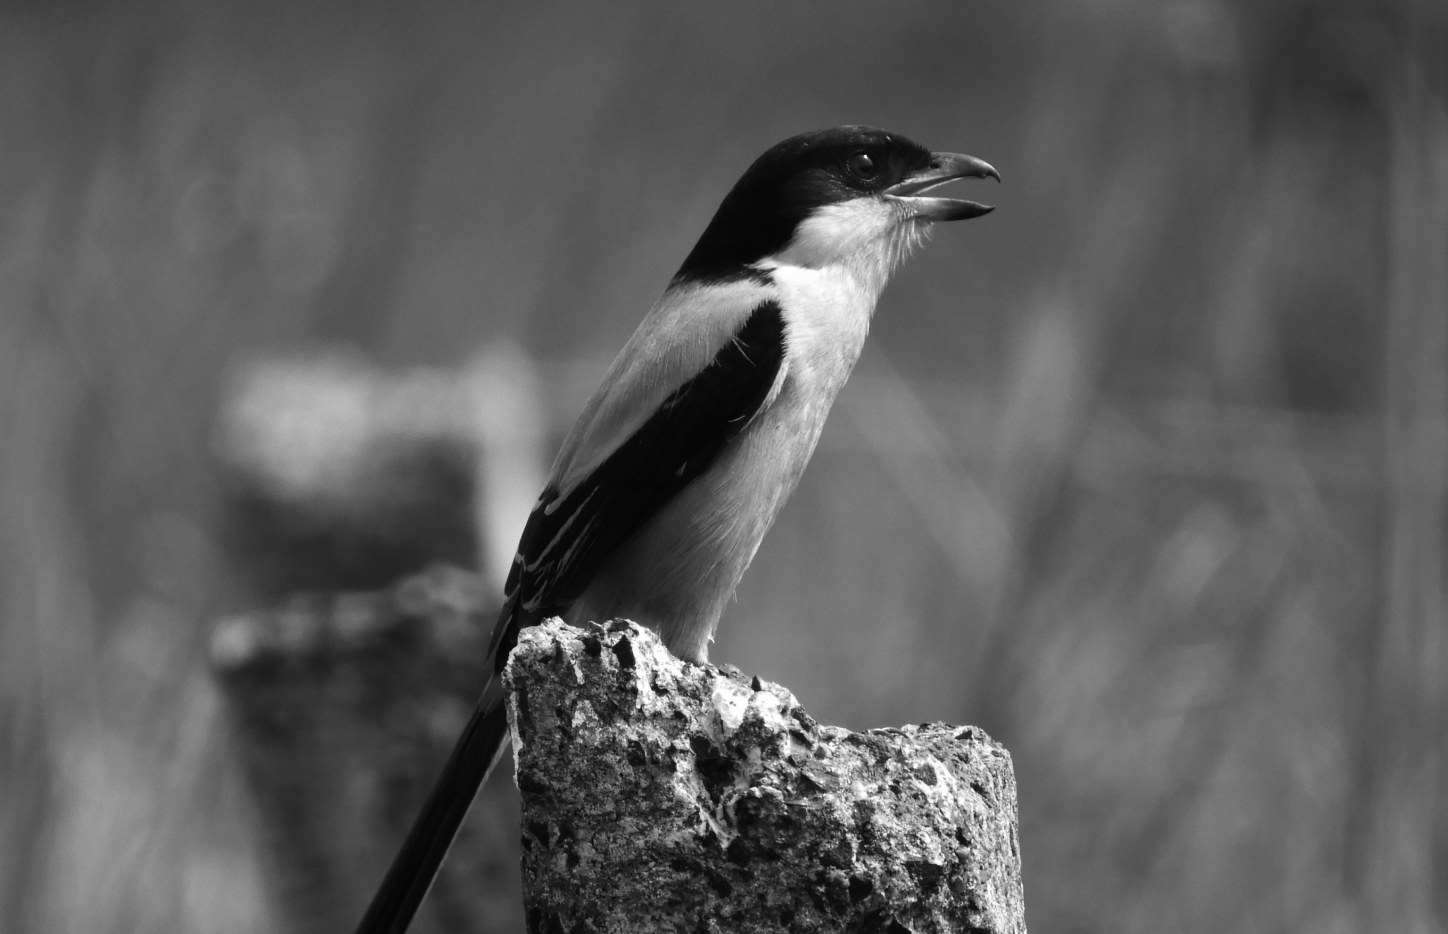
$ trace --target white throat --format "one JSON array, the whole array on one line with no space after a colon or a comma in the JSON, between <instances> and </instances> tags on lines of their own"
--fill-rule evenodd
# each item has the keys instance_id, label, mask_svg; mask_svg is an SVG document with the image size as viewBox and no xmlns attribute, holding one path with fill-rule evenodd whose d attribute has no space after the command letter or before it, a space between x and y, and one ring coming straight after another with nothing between
<instances>
[{"instance_id":1,"label":"white throat","mask_svg":"<svg viewBox=\"0 0 1448 934\"><path fill-rule=\"evenodd\" d=\"M819 208L799 224L793 238L773 259L777 264L820 270L836 267L858 281L858 285L877 298L892 272L928 235L929 224L913 218L902 204L877 197L862 197Z\"/></svg>"}]
</instances>

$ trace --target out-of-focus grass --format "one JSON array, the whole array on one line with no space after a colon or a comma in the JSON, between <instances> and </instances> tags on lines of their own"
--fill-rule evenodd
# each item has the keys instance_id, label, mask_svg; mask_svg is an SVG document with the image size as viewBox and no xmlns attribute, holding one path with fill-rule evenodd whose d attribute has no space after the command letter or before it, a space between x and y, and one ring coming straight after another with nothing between
<instances>
[{"instance_id":1,"label":"out-of-focus grass","mask_svg":"<svg viewBox=\"0 0 1448 934\"><path fill-rule=\"evenodd\" d=\"M460 363L482 342L511 338L545 363L608 355L620 345L743 164L774 140L808 127L867 121L991 160L1006 176L992 217L941 231L884 297L872 349L847 390L803 486L761 551L712 654L788 684L821 717L858 728L926 718L978 722L1017 756L1030 922L1036 930L1442 930L1445 868L1443 537L1448 299L1448 41L1441 4L1238 2L977 4L483 5L437 0L420 5L161 3L0 10L0 626L0 927L5 931L254 931L272 924L248 839L255 825L225 749L199 651L206 621L243 598L219 553L211 447L216 400L229 366L273 350L348 344L386 365ZM560 420L577 403L553 380Z\"/></svg>"}]
</instances>

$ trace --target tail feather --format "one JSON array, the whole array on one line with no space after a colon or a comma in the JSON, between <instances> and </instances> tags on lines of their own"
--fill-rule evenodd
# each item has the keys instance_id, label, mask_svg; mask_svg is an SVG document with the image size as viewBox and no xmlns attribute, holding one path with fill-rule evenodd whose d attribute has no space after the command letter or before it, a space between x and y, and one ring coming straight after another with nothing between
<instances>
[{"instance_id":1,"label":"tail feather","mask_svg":"<svg viewBox=\"0 0 1448 934\"><path fill-rule=\"evenodd\" d=\"M404 934L438 870L476 794L500 756L508 731L500 677L494 674L405 841L356 930L357 934Z\"/></svg>"}]
</instances>

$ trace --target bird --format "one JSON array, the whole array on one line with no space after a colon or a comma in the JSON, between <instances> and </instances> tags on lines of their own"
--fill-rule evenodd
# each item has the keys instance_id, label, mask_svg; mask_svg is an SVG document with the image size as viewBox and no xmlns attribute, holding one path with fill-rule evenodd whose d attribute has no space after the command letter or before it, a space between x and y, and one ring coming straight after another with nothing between
<instances>
[{"instance_id":1,"label":"bird","mask_svg":"<svg viewBox=\"0 0 1448 934\"><path fill-rule=\"evenodd\" d=\"M655 629L672 655L703 664L721 613L812 455L831 406L862 351L876 303L893 270L926 238L935 223L980 217L994 207L927 193L949 181L972 178L1001 180L996 168L970 155L931 151L899 134L856 124L803 133L772 146L755 160L724 197L703 233L612 364L567 435L525 526L505 584L504 604L489 641L490 680L442 772L358 927L357 934L403 934L421 903L479 787L500 757L508 735L501 673L521 629L556 616L571 624L625 618Z\"/></svg>"}]
</instances>

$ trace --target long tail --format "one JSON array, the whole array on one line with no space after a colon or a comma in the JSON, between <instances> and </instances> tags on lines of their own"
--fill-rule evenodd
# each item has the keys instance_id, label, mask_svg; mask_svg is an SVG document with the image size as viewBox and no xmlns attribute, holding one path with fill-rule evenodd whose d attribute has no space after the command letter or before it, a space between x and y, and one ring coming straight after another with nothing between
<instances>
[{"instance_id":1,"label":"long tail","mask_svg":"<svg viewBox=\"0 0 1448 934\"><path fill-rule=\"evenodd\" d=\"M357 934L404 934L427 892L477 792L499 758L508 730L500 675L493 675L413 826L357 928Z\"/></svg>"}]
</instances>

